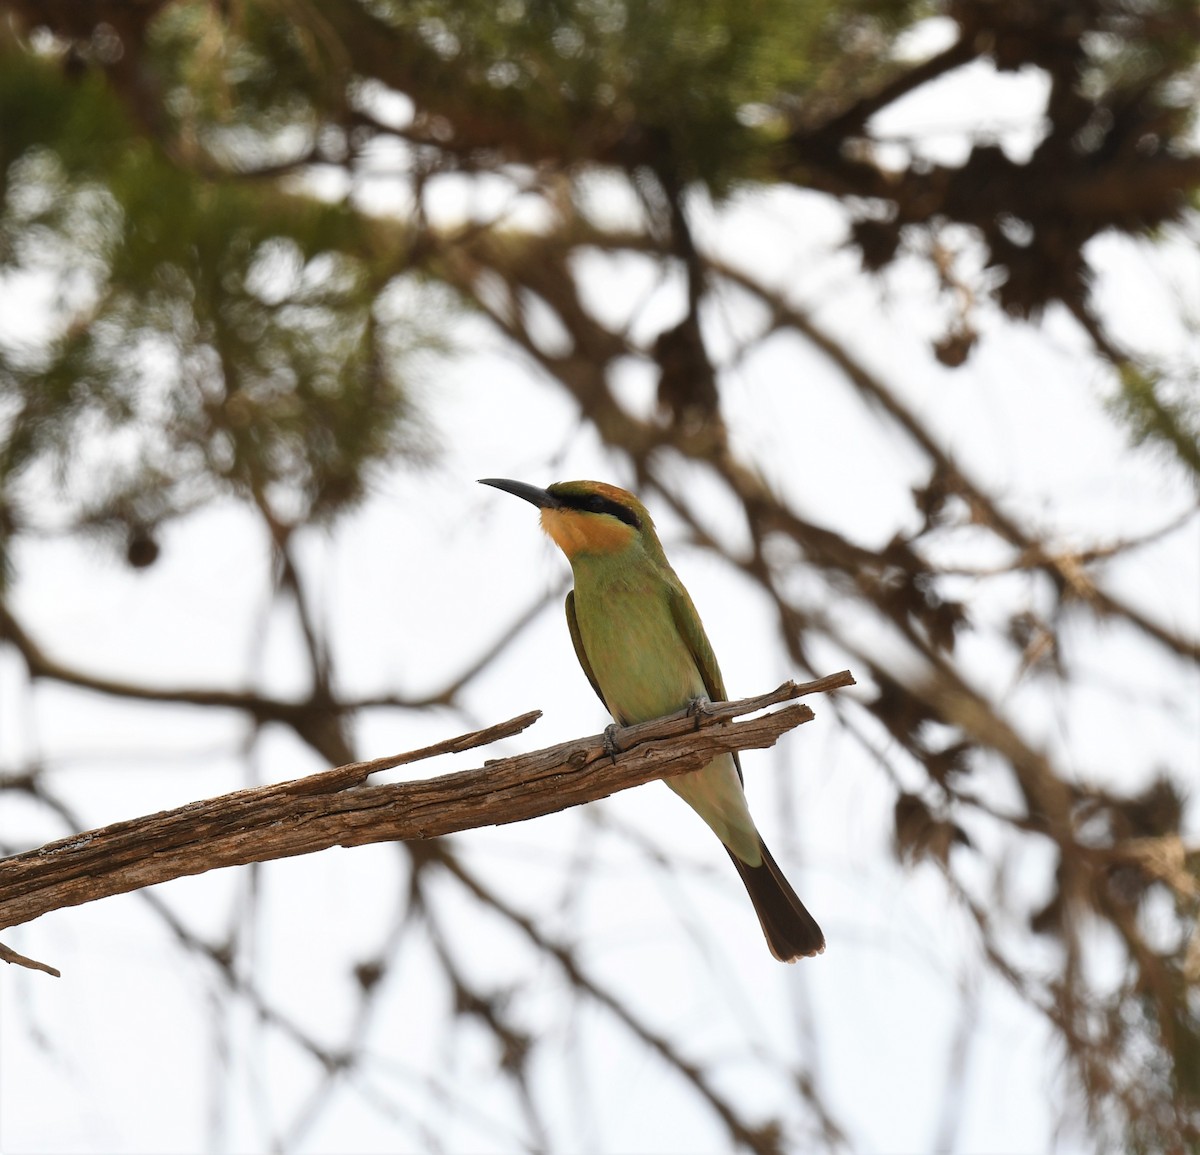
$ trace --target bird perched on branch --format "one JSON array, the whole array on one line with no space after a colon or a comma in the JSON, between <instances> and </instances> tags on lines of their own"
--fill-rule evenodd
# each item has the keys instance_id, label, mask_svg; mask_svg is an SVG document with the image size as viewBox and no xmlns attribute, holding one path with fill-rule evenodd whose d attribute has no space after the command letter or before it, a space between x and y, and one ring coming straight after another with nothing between
<instances>
[{"instance_id":1,"label":"bird perched on branch","mask_svg":"<svg viewBox=\"0 0 1200 1155\"><path fill-rule=\"evenodd\" d=\"M544 489L507 479L485 479L480 482L517 496L540 508L542 528L564 552L572 567L575 588L566 597L566 616L576 655L588 680L616 722L624 726L666 715L704 698L726 701L726 692L717 661L691 599L666 558L647 510L635 496L617 487L594 481L559 482ZM737 754L722 754L704 768L669 778L666 784L686 801L720 838L746 887L773 955L787 962L821 953L826 946L821 930L788 883L758 833L747 806Z\"/></svg>"}]
</instances>

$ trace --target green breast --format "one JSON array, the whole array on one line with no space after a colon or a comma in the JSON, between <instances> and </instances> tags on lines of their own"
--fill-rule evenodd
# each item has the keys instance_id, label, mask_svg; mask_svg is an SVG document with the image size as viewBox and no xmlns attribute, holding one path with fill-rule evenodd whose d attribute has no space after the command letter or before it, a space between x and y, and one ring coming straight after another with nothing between
<instances>
[{"instance_id":1,"label":"green breast","mask_svg":"<svg viewBox=\"0 0 1200 1155\"><path fill-rule=\"evenodd\" d=\"M624 572L612 565L575 566L575 611L583 646L611 713L619 721L628 723L646 720L677 710L706 690L694 660L675 627L670 610L668 585L654 574Z\"/></svg>"}]
</instances>

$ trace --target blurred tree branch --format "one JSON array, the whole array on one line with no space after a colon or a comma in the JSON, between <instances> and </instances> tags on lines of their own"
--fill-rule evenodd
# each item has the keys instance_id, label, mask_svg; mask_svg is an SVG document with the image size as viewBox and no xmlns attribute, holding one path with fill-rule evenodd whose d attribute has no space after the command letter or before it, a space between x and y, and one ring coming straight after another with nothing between
<instances>
[{"instance_id":1,"label":"blurred tree branch","mask_svg":"<svg viewBox=\"0 0 1200 1155\"><path fill-rule=\"evenodd\" d=\"M1144 781L1121 795L1090 784L1089 769L1040 746L1002 693L986 692L956 639L985 634L937 544L952 536L986 539L999 563L965 576L989 585L1050 586L989 637L1018 672L1064 698L1085 680L1061 623L1118 624L1164 661L1195 662L1200 644L1107 581L1104 564L1139 543L1065 544L967 467L848 338L826 330L779 283L710 254L691 208L738 190L822 193L836 201L865 272L881 273L908 256L927 261L956 303L950 336L931 345L944 366L965 363L989 304L1026 319L1060 301L1113 370L1114 409L1134 439L1153 439L1196 476L1195 360L1164 369L1111 332L1094 293L1096 237L1157 237L1199 204L1195 128L1200 12L1190 0L1066 0L1053 4L849 0L831 5L457 5L251 0L232 9L198 0L57 3L9 0L0 38L0 267L41 277L66 253L62 314L41 348L0 347L0 637L19 653L30 683L64 684L123 700L238 711L252 722L248 750L265 724L284 725L333 766L352 762L351 716L370 707L462 706L461 692L542 609L540 600L454 676L420 697L339 695L336 647L322 629L292 532L351 512L374 468L413 452L402 358L409 336L386 297L409 278L452 290L572 399L606 444L712 548L763 590L795 665L811 670L815 642L830 643L874 683L835 707L896 792L896 859L934 863L979 929L979 955L1056 1025L1096 1117L1117 1101L1134 1148L1164 1150L1171 1135L1196 1135L1200 1040L1187 996L1198 975L1197 854L1180 837L1186 767L1130 766ZM312 691L294 702L253 690L162 686L107 676L48 653L6 594L19 538L45 532L36 478L63 477L45 525L123 539L130 566L153 565L158 527L229 494L257 511L273 558L276 597L294 598ZM928 470L891 542L867 544L771 490L752 455L732 450L719 409L723 379L705 323L721 292L747 293L769 316L746 350L781 332L818 351ZM880 137L875 117L964 65L1043 79L1049 92L1026 160L1012 154L989 129L966 129L962 164L934 163L912 142ZM687 274L684 320L643 338L592 310L577 258L593 251ZM586 990L578 957L542 935L440 842L405 843L411 905L434 926L423 867L434 862ZM432 176L481 174L545 209L539 232L485 212L452 229L434 226ZM437 956L460 1010L490 1032L524 1095L522 1029L498 996L480 988L444 937ZM701 1092L740 1144L772 1148L716 1085L614 993L599 1000ZM723 484L744 515L750 547L737 553L696 515L673 473L677 457ZM1004 856L1047 839L1055 857L1041 910L1024 910L1004 885ZM144 435L141 472L72 471L81 437ZM586 179L598 174L632 189L643 216L612 230L594 222ZM628 362L658 373L659 415L635 415L611 385ZM1099 990L1084 965L1096 924L1116 933L1126 972ZM1046 973L1026 974L997 924L1049 938L1062 950ZM950 41L922 60L898 50L898 37L939 15ZM363 212L384 156L400 209ZM202 945L157 906L182 943L210 955L229 977L236 944ZM968 818L984 818L1004 839L983 853L957 838ZM967 852L995 876L991 900L971 891L957 865ZM5 782L66 815L36 768ZM1149 895L1167 896L1174 938L1146 932ZM1000 807L971 776L998 764L1013 805ZM144 352L175 350L174 373L144 378ZM563 340L547 343L530 306L536 300L561 324ZM867 645L831 609L850 605L875 634ZM964 268L943 234L966 233ZM331 1074L339 1061L295 1035ZM331 201L309 177L343 181ZM797 594L797 575L822 592Z\"/></svg>"},{"instance_id":2,"label":"blurred tree branch","mask_svg":"<svg viewBox=\"0 0 1200 1155\"><path fill-rule=\"evenodd\" d=\"M18 925L49 912L208 870L369 843L431 839L476 827L523 821L703 766L721 752L772 746L782 733L814 717L807 706L794 704L730 726L730 720L797 697L853 685L847 671L805 684L785 683L770 694L678 713L617 731L614 753L602 735L488 763L481 768L425 780L374 786L363 785L370 774L438 755L474 748L520 732L541 716L536 712L404 754L348 765L283 783L249 789L79 834L0 861L0 927ZM25 961L10 951L9 962Z\"/></svg>"}]
</instances>

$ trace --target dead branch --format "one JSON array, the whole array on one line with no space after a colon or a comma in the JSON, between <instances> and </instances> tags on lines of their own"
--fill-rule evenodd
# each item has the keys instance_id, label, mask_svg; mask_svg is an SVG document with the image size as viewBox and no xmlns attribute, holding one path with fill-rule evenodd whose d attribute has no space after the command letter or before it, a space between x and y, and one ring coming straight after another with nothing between
<instances>
[{"instance_id":1,"label":"dead branch","mask_svg":"<svg viewBox=\"0 0 1200 1155\"><path fill-rule=\"evenodd\" d=\"M22 924L48 912L214 869L384 841L428 839L477 827L523 821L591 801L654 780L697 769L722 752L771 746L784 732L814 717L808 706L795 704L733 724L734 719L804 695L838 689L855 683L848 670L803 684L786 682L770 694L678 713L620 730L611 746L599 734L428 780L365 786L369 774L437 755L475 748L522 731L541 716L538 711L418 750L371 761L354 763L286 782L239 791L82 833L0 860L0 928ZM32 962L6 949L0 958L27 966Z\"/></svg>"},{"instance_id":2,"label":"dead branch","mask_svg":"<svg viewBox=\"0 0 1200 1155\"><path fill-rule=\"evenodd\" d=\"M54 967L23 955L0 943L0 961L18 965L31 969L42 971L56 977L61 977L61 972Z\"/></svg>"}]
</instances>

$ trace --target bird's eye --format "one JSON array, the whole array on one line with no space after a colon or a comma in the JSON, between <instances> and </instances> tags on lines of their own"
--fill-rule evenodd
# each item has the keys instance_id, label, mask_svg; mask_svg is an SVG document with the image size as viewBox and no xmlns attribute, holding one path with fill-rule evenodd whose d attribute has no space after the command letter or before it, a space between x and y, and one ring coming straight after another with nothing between
<instances>
[{"instance_id":1,"label":"bird's eye","mask_svg":"<svg viewBox=\"0 0 1200 1155\"><path fill-rule=\"evenodd\" d=\"M635 529L640 529L640 522L636 513L619 502L597 493L569 494L562 501L567 507L586 513L611 516L631 526Z\"/></svg>"}]
</instances>

